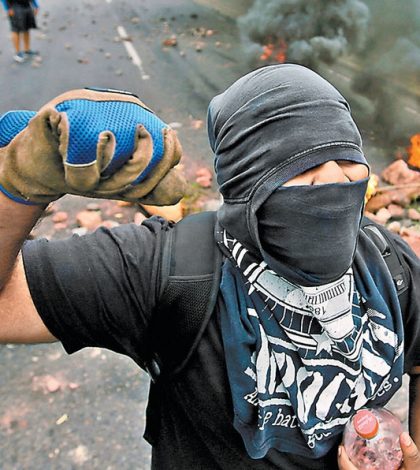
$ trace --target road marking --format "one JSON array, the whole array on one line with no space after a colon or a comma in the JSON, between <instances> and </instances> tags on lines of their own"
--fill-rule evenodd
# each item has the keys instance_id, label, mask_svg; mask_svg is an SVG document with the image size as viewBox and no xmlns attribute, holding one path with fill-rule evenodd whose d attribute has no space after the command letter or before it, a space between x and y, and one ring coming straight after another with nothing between
<instances>
[{"instance_id":1,"label":"road marking","mask_svg":"<svg viewBox=\"0 0 420 470\"><path fill-rule=\"evenodd\" d=\"M351 78L345 75L330 68L326 69L331 73L337 76L343 80L347 82L350 82L351 80Z\"/></svg>"},{"instance_id":2,"label":"road marking","mask_svg":"<svg viewBox=\"0 0 420 470\"><path fill-rule=\"evenodd\" d=\"M143 66L142 61L139 55L131 42L127 40L128 36L123 26L118 26L117 31L120 36L125 47L129 57L134 65L139 69L142 79L145 80L151 79L149 75L145 73Z\"/></svg>"},{"instance_id":3,"label":"road marking","mask_svg":"<svg viewBox=\"0 0 420 470\"><path fill-rule=\"evenodd\" d=\"M407 105L404 109L413 114L420 115L420 113L416 110L408 106Z\"/></svg>"},{"instance_id":4,"label":"road marking","mask_svg":"<svg viewBox=\"0 0 420 470\"><path fill-rule=\"evenodd\" d=\"M106 0L106 3L110 4L112 1L113 0Z\"/></svg>"}]
</instances>

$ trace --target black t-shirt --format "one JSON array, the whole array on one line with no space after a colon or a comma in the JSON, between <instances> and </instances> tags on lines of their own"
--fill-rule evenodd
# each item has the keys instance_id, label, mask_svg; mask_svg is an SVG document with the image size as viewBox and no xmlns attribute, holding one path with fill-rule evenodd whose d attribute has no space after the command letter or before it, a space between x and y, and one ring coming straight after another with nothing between
<instances>
[{"instance_id":1,"label":"black t-shirt","mask_svg":"<svg viewBox=\"0 0 420 470\"><path fill-rule=\"evenodd\" d=\"M63 344L67 352L71 353L88 346L103 347L127 355L139 364L149 355L146 349L149 325L158 299L161 236L164 231L172 229L162 220L150 219L141 226L126 225L110 230L102 229L83 237L74 236L66 241L37 240L28 242L23 249L24 265L33 300L46 326ZM187 367L173 380L152 385L148 409L148 423L145 436L152 445L152 467L159 469L268 469L337 469L336 449L323 459L311 460L299 456L270 451L263 460L253 460L248 457L240 436L233 426L233 409L226 370L218 316L216 311ZM420 278L420 264L418 259L401 239L396 239L411 274L409 310L403 313L406 333L406 370L420 363L420 301L418 289Z\"/></svg>"},{"instance_id":2,"label":"black t-shirt","mask_svg":"<svg viewBox=\"0 0 420 470\"><path fill-rule=\"evenodd\" d=\"M30 8L32 5L32 0L6 0L6 1L8 8L12 8L18 6L24 8Z\"/></svg>"}]
</instances>

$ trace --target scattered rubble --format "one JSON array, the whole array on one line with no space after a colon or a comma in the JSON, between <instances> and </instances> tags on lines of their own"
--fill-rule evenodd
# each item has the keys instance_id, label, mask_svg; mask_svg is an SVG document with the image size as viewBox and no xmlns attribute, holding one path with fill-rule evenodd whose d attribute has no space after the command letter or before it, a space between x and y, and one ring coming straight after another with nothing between
<instances>
[{"instance_id":1,"label":"scattered rubble","mask_svg":"<svg viewBox=\"0 0 420 470\"><path fill-rule=\"evenodd\" d=\"M169 125L173 130L178 129L183 127L183 124L179 122L170 122Z\"/></svg>"},{"instance_id":2,"label":"scattered rubble","mask_svg":"<svg viewBox=\"0 0 420 470\"><path fill-rule=\"evenodd\" d=\"M80 227L72 229L72 234L80 236L83 236L87 234L88 233L88 229L85 227Z\"/></svg>"},{"instance_id":3,"label":"scattered rubble","mask_svg":"<svg viewBox=\"0 0 420 470\"><path fill-rule=\"evenodd\" d=\"M200 119L192 119L191 122L191 128L197 130L203 128L204 124L204 121Z\"/></svg>"},{"instance_id":4,"label":"scattered rubble","mask_svg":"<svg viewBox=\"0 0 420 470\"><path fill-rule=\"evenodd\" d=\"M87 461L88 462L91 458L89 451L87 447L83 445L78 445L77 447L68 452L69 457L70 457L75 465L80 466L84 465Z\"/></svg>"},{"instance_id":5,"label":"scattered rubble","mask_svg":"<svg viewBox=\"0 0 420 470\"><path fill-rule=\"evenodd\" d=\"M35 392L41 392L44 394L56 393L56 392L65 390L66 389L74 390L79 388L79 384L69 381L60 375L55 376L46 374L48 375L32 376L32 390Z\"/></svg>"},{"instance_id":6,"label":"scattered rubble","mask_svg":"<svg viewBox=\"0 0 420 470\"><path fill-rule=\"evenodd\" d=\"M165 39L162 43L163 46L168 47L175 47L178 45L178 41L176 35L172 35L171 37Z\"/></svg>"},{"instance_id":7,"label":"scattered rubble","mask_svg":"<svg viewBox=\"0 0 420 470\"><path fill-rule=\"evenodd\" d=\"M414 183L420 184L420 172L415 171L409 168L408 164L403 160L400 159L395 161L390 165L384 169L381 175L382 180L390 184L395 186L400 185L406 185Z\"/></svg>"},{"instance_id":8,"label":"scattered rubble","mask_svg":"<svg viewBox=\"0 0 420 470\"><path fill-rule=\"evenodd\" d=\"M52 221L55 223L63 223L68 221L68 213L64 211L59 211L52 215Z\"/></svg>"},{"instance_id":9,"label":"scattered rubble","mask_svg":"<svg viewBox=\"0 0 420 470\"><path fill-rule=\"evenodd\" d=\"M91 202L86 205L86 210L91 211L99 211L101 209L99 204L95 202Z\"/></svg>"},{"instance_id":10,"label":"scattered rubble","mask_svg":"<svg viewBox=\"0 0 420 470\"><path fill-rule=\"evenodd\" d=\"M379 185L369 194L370 198L366 205L366 215L376 222L386 226L391 231L400 235L408 243L418 256L420 256L420 206L419 202L420 194L420 172L412 170L403 159L397 159L383 171L378 179ZM388 185L381 185L381 183L388 183Z\"/></svg>"},{"instance_id":11,"label":"scattered rubble","mask_svg":"<svg viewBox=\"0 0 420 470\"><path fill-rule=\"evenodd\" d=\"M67 421L68 421L69 417L67 413L66 413L61 416L61 417L57 419L55 424L58 425L60 425Z\"/></svg>"},{"instance_id":12,"label":"scattered rubble","mask_svg":"<svg viewBox=\"0 0 420 470\"><path fill-rule=\"evenodd\" d=\"M99 211L93 211L85 210L78 213L76 217L77 222L80 227L85 228L90 231L96 230L103 222L102 217Z\"/></svg>"},{"instance_id":13,"label":"scattered rubble","mask_svg":"<svg viewBox=\"0 0 420 470\"><path fill-rule=\"evenodd\" d=\"M195 51L198 52L202 52L205 47L205 43L201 41L199 41L195 43Z\"/></svg>"},{"instance_id":14,"label":"scattered rubble","mask_svg":"<svg viewBox=\"0 0 420 470\"><path fill-rule=\"evenodd\" d=\"M196 171L196 183L200 185L201 187L205 188L209 188L212 186L213 174L210 169L206 168L200 168L200 169Z\"/></svg>"},{"instance_id":15,"label":"scattered rubble","mask_svg":"<svg viewBox=\"0 0 420 470\"><path fill-rule=\"evenodd\" d=\"M120 223L114 220L108 219L106 220L104 220L101 224L101 226L106 228L111 229L119 226L120 224Z\"/></svg>"}]
</instances>

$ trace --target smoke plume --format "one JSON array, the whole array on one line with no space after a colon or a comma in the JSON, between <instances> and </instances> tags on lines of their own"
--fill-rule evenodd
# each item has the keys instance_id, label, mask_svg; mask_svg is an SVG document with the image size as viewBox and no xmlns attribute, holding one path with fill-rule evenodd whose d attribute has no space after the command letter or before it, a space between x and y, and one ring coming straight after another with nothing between
<instances>
[{"instance_id":1,"label":"smoke plume","mask_svg":"<svg viewBox=\"0 0 420 470\"><path fill-rule=\"evenodd\" d=\"M373 104L372 127L384 138L388 141L399 145L404 145L410 135L420 131L420 89L419 85L420 69L420 3L416 0L407 0L403 2L395 2L391 0L369 0L372 15L367 44L359 59L360 69L353 79L353 90L369 99Z\"/></svg>"},{"instance_id":2,"label":"smoke plume","mask_svg":"<svg viewBox=\"0 0 420 470\"><path fill-rule=\"evenodd\" d=\"M353 92L353 96L348 96L349 90L343 91L361 117L363 123L389 142L402 145L410 135L420 131L420 2L416 0L405 0L400 2L393 0L255 0L248 12L238 20L239 29L246 52L254 66L278 61L275 55L269 55L268 60L262 61L260 57L265 44L287 44L286 61L302 64L322 72L340 59L338 76L344 75ZM343 83L338 79L335 85L340 89Z\"/></svg>"},{"instance_id":3,"label":"smoke plume","mask_svg":"<svg viewBox=\"0 0 420 470\"><path fill-rule=\"evenodd\" d=\"M366 37L367 27L369 20L369 10L365 4L358 0L270 0L256 0L246 14L238 20L241 36L250 57L254 58L264 44L284 42L287 44L287 60L315 68L320 61L330 63L343 54L359 50L363 47Z\"/></svg>"}]
</instances>

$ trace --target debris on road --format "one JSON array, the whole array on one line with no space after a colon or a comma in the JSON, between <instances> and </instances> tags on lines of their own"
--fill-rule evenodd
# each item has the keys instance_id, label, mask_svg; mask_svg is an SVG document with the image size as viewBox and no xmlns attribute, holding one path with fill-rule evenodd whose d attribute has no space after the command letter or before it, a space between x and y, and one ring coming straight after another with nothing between
<instances>
[{"instance_id":1,"label":"debris on road","mask_svg":"<svg viewBox=\"0 0 420 470\"><path fill-rule=\"evenodd\" d=\"M68 452L68 454L71 459L75 465L80 466L84 465L85 463L91 459L91 457L89 451L87 447L83 445L78 445L77 447Z\"/></svg>"},{"instance_id":2,"label":"debris on road","mask_svg":"<svg viewBox=\"0 0 420 470\"><path fill-rule=\"evenodd\" d=\"M172 35L172 36L163 40L162 45L165 47L176 47L178 44L177 36L176 35Z\"/></svg>"},{"instance_id":3,"label":"debris on road","mask_svg":"<svg viewBox=\"0 0 420 470\"><path fill-rule=\"evenodd\" d=\"M68 421L69 417L67 413L66 413L61 416L61 417L57 419L55 424L58 425L60 425L67 421Z\"/></svg>"},{"instance_id":4,"label":"debris on road","mask_svg":"<svg viewBox=\"0 0 420 470\"><path fill-rule=\"evenodd\" d=\"M63 223L68 221L68 213L64 211L59 211L52 215L52 221L55 223Z\"/></svg>"},{"instance_id":5,"label":"debris on road","mask_svg":"<svg viewBox=\"0 0 420 470\"><path fill-rule=\"evenodd\" d=\"M80 227L72 229L72 234L80 236L83 236L87 234L88 233L88 229L85 227Z\"/></svg>"},{"instance_id":6,"label":"debris on road","mask_svg":"<svg viewBox=\"0 0 420 470\"><path fill-rule=\"evenodd\" d=\"M191 122L191 128L195 130L202 129L204 125L204 121L200 119L192 119Z\"/></svg>"},{"instance_id":7,"label":"debris on road","mask_svg":"<svg viewBox=\"0 0 420 470\"><path fill-rule=\"evenodd\" d=\"M91 202L86 205L86 210L91 211L100 211L100 209L101 209L99 204L95 202Z\"/></svg>"},{"instance_id":8,"label":"debris on road","mask_svg":"<svg viewBox=\"0 0 420 470\"><path fill-rule=\"evenodd\" d=\"M419 202L420 194L420 172L412 170L403 159L397 159L381 172L379 183L388 183L388 185L378 185L371 196L366 205L366 209L365 214L374 221L382 225L386 225L389 230L400 235L411 247L419 257L420 255L420 206Z\"/></svg>"},{"instance_id":9,"label":"debris on road","mask_svg":"<svg viewBox=\"0 0 420 470\"><path fill-rule=\"evenodd\" d=\"M201 187L206 188L210 188L212 184L213 176L213 175L210 169L206 168L202 168L196 171L196 183L198 183Z\"/></svg>"},{"instance_id":10,"label":"debris on road","mask_svg":"<svg viewBox=\"0 0 420 470\"><path fill-rule=\"evenodd\" d=\"M117 227L121 224L114 220L106 219L108 220L104 220L101 225L103 227L110 229Z\"/></svg>"},{"instance_id":11,"label":"debris on road","mask_svg":"<svg viewBox=\"0 0 420 470\"><path fill-rule=\"evenodd\" d=\"M196 52L202 52L205 47L205 43L201 41L195 43L195 48Z\"/></svg>"},{"instance_id":12,"label":"debris on road","mask_svg":"<svg viewBox=\"0 0 420 470\"><path fill-rule=\"evenodd\" d=\"M78 213L76 217L76 220L79 226L91 231L95 230L103 223L100 211L93 211L85 210Z\"/></svg>"},{"instance_id":13,"label":"debris on road","mask_svg":"<svg viewBox=\"0 0 420 470\"><path fill-rule=\"evenodd\" d=\"M183 124L179 122L170 122L169 125L173 130L178 129L183 127Z\"/></svg>"},{"instance_id":14,"label":"debris on road","mask_svg":"<svg viewBox=\"0 0 420 470\"><path fill-rule=\"evenodd\" d=\"M32 376L32 390L35 392L41 392L44 394L56 393L56 392L65 390L66 389L74 390L79 388L79 384L67 380L61 375L54 376L46 374L48 375Z\"/></svg>"}]
</instances>

